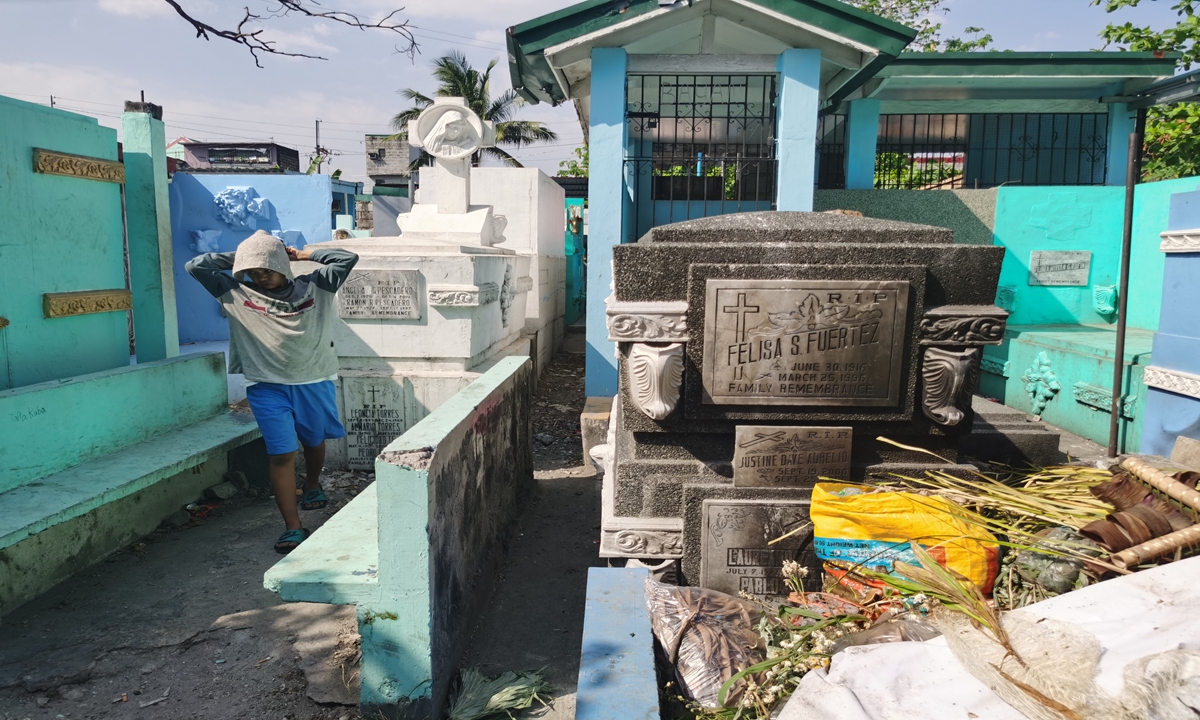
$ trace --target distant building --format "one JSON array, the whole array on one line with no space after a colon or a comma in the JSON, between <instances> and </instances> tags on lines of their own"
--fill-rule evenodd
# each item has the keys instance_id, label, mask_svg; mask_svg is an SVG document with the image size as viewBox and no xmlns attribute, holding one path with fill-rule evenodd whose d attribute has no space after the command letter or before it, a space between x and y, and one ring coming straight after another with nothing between
<instances>
[{"instance_id":1,"label":"distant building","mask_svg":"<svg viewBox=\"0 0 1200 720\"><path fill-rule=\"evenodd\" d=\"M250 172L281 173L289 171L300 172L299 155L297 150L269 142L261 143L250 142L196 143L184 142L185 161L192 172L217 172L226 173Z\"/></svg>"},{"instance_id":2,"label":"distant building","mask_svg":"<svg viewBox=\"0 0 1200 720\"><path fill-rule=\"evenodd\" d=\"M369 134L365 136L366 160L366 173L377 186L407 188L410 174L411 151L407 140L393 139L388 135L373 135Z\"/></svg>"},{"instance_id":3,"label":"distant building","mask_svg":"<svg viewBox=\"0 0 1200 720\"><path fill-rule=\"evenodd\" d=\"M199 141L184 136L180 136L166 145L166 156L177 161L184 161L186 152L185 145L190 144L197 144Z\"/></svg>"}]
</instances>

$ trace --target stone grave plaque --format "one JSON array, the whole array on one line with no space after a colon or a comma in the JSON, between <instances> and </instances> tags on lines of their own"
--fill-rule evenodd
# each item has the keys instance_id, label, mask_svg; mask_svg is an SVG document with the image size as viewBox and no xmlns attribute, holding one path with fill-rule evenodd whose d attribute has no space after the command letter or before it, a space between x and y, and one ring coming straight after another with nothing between
<instances>
[{"instance_id":1,"label":"stone grave plaque","mask_svg":"<svg viewBox=\"0 0 1200 720\"><path fill-rule=\"evenodd\" d=\"M373 470L376 456L389 444L406 431L406 414L404 408L404 387L398 382L390 378L378 377L342 377L342 385L345 414L343 420L347 433L347 465L352 468Z\"/></svg>"},{"instance_id":2,"label":"stone grave plaque","mask_svg":"<svg viewBox=\"0 0 1200 720\"><path fill-rule=\"evenodd\" d=\"M339 316L344 319L372 318L377 319L421 319L421 311L418 299L419 270L368 270L355 270L337 293Z\"/></svg>"},{"instance_id":3,"label":"stone grave plaque","mask_svg":"<svg viewBox=\"0 0 1200 720\"><path fill-rule=\"evenodd\" d=\"M1029 267L1029 286L1087 286L1089 278L1091 251L1031 251Z\"/></svg>"},{"instance_id":4,"label":"stone grave plaque","mask_svg":"<svg viewBox=\"0 0 1200 720\"><path fill-rule=\"evenodd\" d=\"M795 560L802 545L807 542L811 529L801 529L809 524L809 503L795 501L713 500L703 502L702 548L700 586L736 596L742 590L768 601L781 602L786 599L789 591L782 578L782 565L785 560ZM800 531L774 544L770 542L795 530Z\"/></svg>"},{"instance_id":5,"label":"stone grave plaque","mask_svg":"<svg viewBox=\"0 0 1200 720\"><path fill-rule=\"evenodd\" d=\"M706 289L702 384L705 404L820 406L894 406L900 402L900 377L906 331L909 285L907 281L744 280L708 279Z\"/></svg>"},{"instance_id":6,"label":"stone grave plaque","mask_svg":"<svg viewBox=\"0 0 1200 720\"><path fill-rule=\"evenodd\" d=\"M848 480L850 476L852 427L818 427L738 426L736 430L735 454L733 463L735 487L789 487L810 486L822 477Z\"/></svg>"}]
</instances>

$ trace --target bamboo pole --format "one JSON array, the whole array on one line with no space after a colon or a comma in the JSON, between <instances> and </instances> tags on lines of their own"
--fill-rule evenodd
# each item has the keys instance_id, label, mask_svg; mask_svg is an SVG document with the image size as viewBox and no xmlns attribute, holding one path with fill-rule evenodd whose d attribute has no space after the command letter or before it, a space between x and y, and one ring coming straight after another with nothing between
<instances>
[{"instance_id":1,"label":"bamboo pole","mask_svg":"<svg viewBox=\"0 0 1200 720\"><path fill-rule=\"evenodd\" d=\"M1195 525L1149 541L1123 551L1112 556L1111 562L1122 570L1134 568L1143 563L1172 553L1181 548L1189 548L1200 545L1200 525Z\"/></svg>"},{"instance_id":2,"label":"bamboo pole","mask_svg":"<svg viewBox=\"0 0 1200 720\"><path fill-rule=\"evenodd\" d=\"M1130 456L1121 463L1121 467L1127 470L1142 481L1195 511L1200 511L1200 493L1179 482L1169 475L1141 460Z\"/></svg>"}]
</instances>

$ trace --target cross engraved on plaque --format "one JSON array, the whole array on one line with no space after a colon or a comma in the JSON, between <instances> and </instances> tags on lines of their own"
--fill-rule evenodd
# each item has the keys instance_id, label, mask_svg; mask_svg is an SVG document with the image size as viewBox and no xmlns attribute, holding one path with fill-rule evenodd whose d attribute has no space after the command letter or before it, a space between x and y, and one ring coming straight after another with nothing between
<instances>
[{"instance_id":1,"label":"cross engraved on plaque","mask_svg":"<svg viewBox=\"0 0 1200 720\"><path fill-rule=\"evenodd\" d=\"M737 296L737 304L733 306L726 306L722 308L723 313L730 314L736 314L736 333L740 342L745 342L746 324L746 318L748 314L757 314L760 309L758 306L750 306L746 304L746 293L739 293Z\"/></svg>"}]
</instances>

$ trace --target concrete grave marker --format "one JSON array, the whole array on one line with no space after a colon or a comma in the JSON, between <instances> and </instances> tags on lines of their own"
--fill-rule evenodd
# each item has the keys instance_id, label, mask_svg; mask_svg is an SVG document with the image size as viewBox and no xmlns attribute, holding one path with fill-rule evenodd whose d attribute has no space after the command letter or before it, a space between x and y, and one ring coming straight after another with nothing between
<instances>
[{"instance_id":1,"label":"concrete grave marker","mask_svg":"<svg viewBox=\"0 0 1200 720\"><path fill-rule=\"evenodd\" d=\"M789 591L782 577L783 561L797 559L798 552L807 539L809 531L802 528L809 523L809 503L792 501L707 500L703 504L703 539L700 578L700 586L733 595L744 591L765 600L779 602L785 600ZM797 530L801 530L773 545L769 542Z\"/></svg>"},{"instance_id":2,"label":"concrete grave marker","mask_svg":"<svg viewBox=\"0 0 1200 720\"><path fill-rule=\"evenodd\" d=\"M705 310L703 376L705 403L770 405L881 406L898 403L909 287L906 281L747 280L708 279Z\"/></svg>"},{"instance_id":3,"label":"concrete grave marker","mask_svg":"<svg viewBox=\"0 0 1200 720\"><path fill-rule=\"evenodd\" d=\"M1088 286L1091 256L1090 251L1031 251L1029 266L1029 286Z\"/></svg>"},{"instance_id":4,"label":"concrete grave marker","mask_svg":"<svg viewBox=\"0 0 1200 720\"><path fill-rule=\"evenodd\" d=\"M852 427L807 427L737 426L733 465L735 487L792 487L809 486L823 477L847 480L850 476Z\"/></svg>"},{"instance_id":5,"label":"concrete grave marker","mask_svg":"<svg viewBox=\"0 0 1200 720\"><path fill-rule=\"evenodd\" d=\"M344 424L347 432L348 466L357 469L374 469L376 456L390 443L407 430L403 385L397 379L382 377L343 377L341 381L345 408Z\"/></svg>"},{"instance_id":6,"label":"concrete grave marker","mask_svg":"<svg viewBox=\"0 0 1200 720\"><path fill-rule=\"evenodd\" d=\"M418 297L419 281L419 270L388 270L368 269L352 271L351 276L338 292L339 316L344 319L370 318L385 319L421 319L421 310Z\"/></svg>"}]
</instances>

